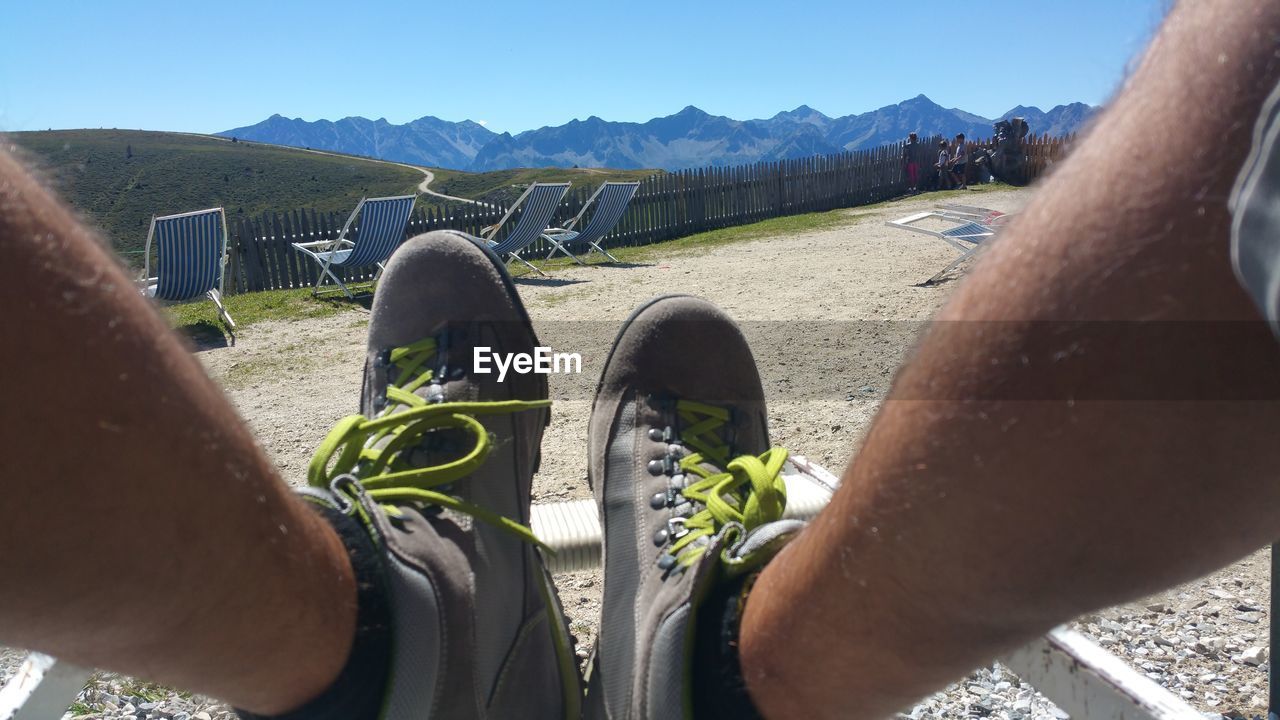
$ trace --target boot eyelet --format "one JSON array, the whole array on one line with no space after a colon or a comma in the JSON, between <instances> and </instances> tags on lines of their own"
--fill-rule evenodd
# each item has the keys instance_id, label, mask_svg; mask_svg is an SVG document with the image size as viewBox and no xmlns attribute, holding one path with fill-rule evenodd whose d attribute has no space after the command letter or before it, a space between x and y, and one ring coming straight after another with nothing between
<instances>
[{"instance_id":1,"label":"boot eyelet","mask_svg":"<svg viewBox=\"0 0 1280 720\"><path fill-rule=\"evenodd\" d=\"M662 429L653 426L648 432L649 439L655 442L659 442L664 440L664 433Z\"/></svg>"},{"instance_id":2,"label":"boot eyelet","mask_svg":"<svg viewBox=\"0 0 1280 720\"><path fill-rule=\"evenodd\" d=\"M441 403L445 400L443 387L441 385L432 383L426 390L427 398L428 402L435 403Z\"/></svg>"},{"instance_id":3,"label":"boot eyelet","mask_svg":"<svg viewBox=\"0 0 1280 720\"><path fill-rule=\"evenodd\" d=\"M667 529L661 528L654 533L653 539L654 545L660 547L665 545L669 537L669 533Z\"/></svg>"},{"instance_id":4,"label":"boot eyelet","mask_svg":"<svg viewBox=\"0 0 1280 720\"><path fill-rule=\"evenodd\" d=\"M652 509L659 510L667 507L669 498L667 494L661 492L653 495L650 500L650 505Z\"/></svg>"},{"instance_id":5,"label":"boot eyelet","mask_svg":"<svg viewBox=\"0 0 1280 720\"><path fill-rule=\"evenodd\" d=\"M657 476L664 474L665 468L666 467L663 460L654 459L650 461L647 465L648 472L652 475Z\"/></svg>"}]
</instances>

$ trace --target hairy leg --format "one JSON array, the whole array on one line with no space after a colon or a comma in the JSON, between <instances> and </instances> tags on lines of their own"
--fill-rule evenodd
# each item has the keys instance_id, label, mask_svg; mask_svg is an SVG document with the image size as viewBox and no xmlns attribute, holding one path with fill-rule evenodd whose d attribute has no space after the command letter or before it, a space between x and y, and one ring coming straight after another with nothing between
<instances>
[{"instance_id":1,"label":"hairy leg","mask_svg":"<svg viewBox=\"0 0 1280 720\"><path fill-rule=\"evenodd\" d=\"M1280 4L1231 0L1183 2L1171 13L1136 74L1089 134L963 283L902 372L829 508L763 572L748 600L741 630L741 659L750 693L766 717L880 718L1072 616L1202 574L1280 536L1280 446L1273 436L1280 419L1280 348L1234 278L1229 257L1228 193L1250 145L1253 120L1279 76Z\"/></svg>"},{"instance_id":2,"label":"hairy leg","mask_svg":"<svg viewBox=\"0 0 1280 720\"><path fill-rule=\"evenodd\" d=\"M228 402L96 239L7 155L0 150L0 298L8 336L0 348L0 451L5 499L0 506L0 643L44 651L82 665L106 668L216 696L263 714L289 710L319 693L338 675L350 650L355 626L355 584L347 555L331 527L291 495Z\"/></svg>"}]
</instances>

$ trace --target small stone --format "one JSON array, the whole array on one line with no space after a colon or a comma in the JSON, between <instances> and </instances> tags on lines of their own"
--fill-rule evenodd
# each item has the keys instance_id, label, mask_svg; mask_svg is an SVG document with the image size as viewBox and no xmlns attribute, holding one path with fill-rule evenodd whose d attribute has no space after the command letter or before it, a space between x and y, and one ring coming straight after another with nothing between
<instances>
[{"instance_id":1,"label":"small stone","mask_svg":"<svg viewBox=\"0 0 1280 720\"><path fill-rule=\"evenodd\" d=\"M575 653L576 657L584 660L589 657L589 652L584 648L578 648ZM199 714L197 714L198 719Z\"/></svg>"},{"instance_id":2,"label":"small stone","mask_svg":"<svg viewBox=\"0 0 1280 720\"><path fill-rule=\"evenodd\" d=\"M1206 592L1211 597L1221 600L1235 600L1236 596L1230 593L1220 589L1211 589Z\"/></svg>"},{"instance_id":3,"label":"small stone","mask_svg":"<svg viewBox=\"0 0 1280 720\"><path fill-rule=\"evenodd\" d=\"M198 711L192 716L192 720L212 720L211 716L208 712L204 711Z\"/></svg>"},{"instance_id":4,"label":"small stone","mask_svg":"<svg viewBox=\"0 0 1280 720\"><path fill-rule=\"evenodd\" d=\"M1245 603L1240 603L1235 605L1234 609L1241 612L1257 612L1261 610L1261 608Z\"/></svg>"},{"instance_id":5,"label":"small stone","mask_svg":"<svg viewBox=\"0 0 1280 720\"><path fill-rule=\"evenodd\" d=\"M1260 622L1262 618L1262 614L1259 612L1245 612L1236 616L1236 619L1247 623L1256 624Z\"/></svg>"},{"instance_id":6,"label":"small stone","mask_svg":"<svg viewBox=\"0 0 1280 720\"><path fill-rule=\"evenodd\" d=\"M172 720L190 720L191 717L190 714L184 711L180 711L173 715Z\"/></svg>"},{"instance_id":7,"label":"small stone","mask_svg":"<svg viewBox=\"0 0 1280 720\"><path fill-rule=\"evenodd\" d=\"M1261 646L1255 646L1247 649L1239 656L1241 662L1248 665L1256 666L1261 664L1268 659L1268 648Z\"/></svg>"},{"instance_id":8,"label":"small stone","mask_svg":"<svg viewBox=\"0 0 1280 720\"><path fill-rule=\"evenodd\" d=\"M1148 611L1156 613L1165 613L1168 609L1166 605L1162 603L1152 603L1145 606Z\"/></svg>"}]
</instances>

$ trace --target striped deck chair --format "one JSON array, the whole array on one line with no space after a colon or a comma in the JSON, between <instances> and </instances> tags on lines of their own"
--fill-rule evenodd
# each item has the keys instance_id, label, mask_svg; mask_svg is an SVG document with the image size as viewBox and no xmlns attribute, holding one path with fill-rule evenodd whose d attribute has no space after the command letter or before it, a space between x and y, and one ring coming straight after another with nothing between
<instances>
[{"instance_id":1,"label":"striped deck chair","mask_svg":"<svg viewBox=\"0 0 1280 720\"><path fill-rule=\"evenodd\" d=\"M403 196L362 199L345 223L336 239L296 243L291 243L293 247L315 261L322 268L313 290L313 296L318 296L327 280L337 284L348 298L354 297L352 290L332 271L335 267L354 270L377 266L377 270L371 282L376 284L389 257L404 239L406 227L417 196ZM347 237L358 217L354 241Z\"/></svg>"},{"instance_id":2,"label":"striped deck chair","mask_svg":"<svg viewBox=\"0 0 1280 720\"><path fill-rule=\"evenodd\" d=\"M572 242L585 243L615 262L620 262L598 243L617 226L639 186L640 182L606 182L588 199L579 213L563 228L548 229L542 236L554 245L546 259L550 260L556 252L562 252L581 265L585 263L563 246ZM594 203L595 209L590 220L580 232L572 229Z\"/></svg>"},{"instance_id":3,"label":"striped deck chair","mask_svg":"<svg viewBox=\"0 0 1280 720\"><path fill-rule=\"evenodd\" d=\"M943 269L920 285L925 286L933 285L953 269L973 256L982 246L983 241L997 233L999 225L983 223L973 219L944 211L925 211L885 222L889 226L938 238L960 251L961 255ZM940 230L927 227L916 224L927 220L951 224L953 226Z\"/></svg>"},{"instance_id":4,"label":"striped deck chair","mask_svg":"<svg viewBox=\"0 0 1280 720\"><path fill-rule=\"evenodd\" d=\"M515 259L544 276L542 271L520 257L518 253L540 238L547 228L571 183L533 183L497 223L481 230L482 237L499 257L505 260ZM494 237L519 207L523 210L516 224L501 241L495 241Z\"/></svg>"},{"instance_id":5,"label":"striped deck chair","mask_svg":"<svg viewBox=\"0 0 1280 720\"><path fill-rule=\"evenodd\" d=\"M152 218L144 250L144 271L137 283L142 294L165 304L191 302L207 296L215 305L220 318L234 338L235 324L222 302L223 275L227 259L227 227L223 208L219 207L179 214ZM156 249L156 275L152 276L151 252L153 241Z\"/></svg>"}]
</instances>

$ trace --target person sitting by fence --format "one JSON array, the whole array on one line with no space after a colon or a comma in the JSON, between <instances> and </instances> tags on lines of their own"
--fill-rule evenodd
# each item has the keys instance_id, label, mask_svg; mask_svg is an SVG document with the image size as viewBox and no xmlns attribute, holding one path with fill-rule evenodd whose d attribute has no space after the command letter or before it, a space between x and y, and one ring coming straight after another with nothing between
<instances>
[{"instance_id":1,"label":"person sitting by fence","mask_svg":"<svg viewBox=\"0 0 1280 720\"><path fill-rule=\"evenodd\" d=\"M905 166L908 188L908 192L913 194L918 192L919 178L919 168L918 157L919 144L916 132L910 132L903 148L903 159Z\"/></svg>"},{"instance_id":2,"label":"person sitting by fence","mask_svg":"<svg viewBox=\"0 0 1280 720\"><path fill-rule=\"evenodd\" d=\"M953 185L958 189L962 190L967 189L967 176L968 150L964 133L957 133L950 160L950 174Z\"/></svg>"},{"instance_id":3,"label":"person sitting by fence","mask_svg":"<svg viewBox=\"0 0 1280 720\"><path fill-rule=\"evenodd\" d=\"M802 530L782 522L777 473L786 454L736 455L731 443L766 444L763 392L744 337L707 303L676 296L658 302L696 321L682 331L616 345L588 428L592 472L606 472L604 532L626 534L604 554L605 563L629 562L629 588L604 588L605 607L633 604L600 633L630 640L622 649L600 641L605 676L581 698L569 638L557 635L554 664L548 626L562 624L540 571L535 537L521 524L454 495L488 493L526 511L548 400L535 375L440 405L445 396L497 380L433 358L454 348L427 338L398 347L430 318L471 312L514 320L469 338L528 342L533 329L500 265L458 232L418 236L393 256L370 319L370 353L361 404L380 408L377 420L350 415L322 445L310 473L333 483L301 498L288 489L233 407L91 232L0 148L0 291L10 335L0 347L0 490L0 642L226 699L253 717L456 720L475 717L576 717L576 702L608 704L598 717L882 718L1079 614L1153 593L1210 571L1280 538L1280 445L1273 440L1280 421L1280 220L1273 208L1280 191L1280 3L1205 0L1178 3L1120 94L1101 113L1083 143L1042 186L919 338L827 508ZM1216 147L1193 174L1168 147ZM746 410L680 400L666 393L745 398ZM512 559L494 551L524 541L531 550Z\"/></svg>"},{"instance_id":4,"label":"person sitting by fence","mask_svg":"<svg viewBox=\"0 0 1280 720\"><path fill-rule=\"evenodd\" d=\"M938 185L937 190L943 190L950 189L950 155L946 139L940 139L938 145L939 150L937 160L935 164Z\"/></svg>"}]
</instances>

